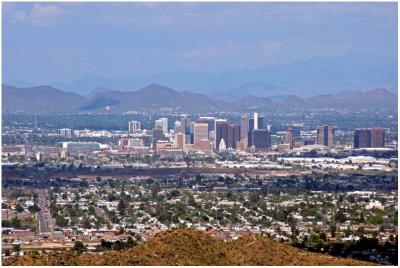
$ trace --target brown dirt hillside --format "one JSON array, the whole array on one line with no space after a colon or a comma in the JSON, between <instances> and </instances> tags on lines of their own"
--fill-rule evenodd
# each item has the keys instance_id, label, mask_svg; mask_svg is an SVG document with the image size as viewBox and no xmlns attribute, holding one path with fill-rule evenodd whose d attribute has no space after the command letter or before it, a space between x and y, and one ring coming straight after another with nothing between
<instances>
[{"instance_id":1,"label":"brown dirt hillside","mask_svg":"<svg viewBox=\"0 0 400 268\"><path fill-rule=\"evenodd\" d=\"M321 254L307 252L272 240L268 238L257 235L247 235L242 237L235 241L226 243L219 239L214 238L205 233L189 229L176 229L159 234L148 241L131 249L120 251L110 251L103 254L78 254L70 252L58 253L48 253L38 256L32 256L14 257L3 260L2 265L125 265L244 265L373 265L372 263L333 257Z\"/></svg>"},{"instance_id":2,"label":"brown dirt hillside","mask_svg":"<svg viewBox=\"0 0 400 268\"><path fill-rule=\"evenodd\" d=\"M267 237L256 235L246 235L237 240L227 244L227 249L230 254L230 259L232 263L241 265L278 266L288 266L305 265L309 266L328 265L349 265L353 266L366 265L374 265L373 263L365 262L347 258L341 258L335 257L325 254L314 253L299 249L273 240Z\"/></svg>"}]
</instances>

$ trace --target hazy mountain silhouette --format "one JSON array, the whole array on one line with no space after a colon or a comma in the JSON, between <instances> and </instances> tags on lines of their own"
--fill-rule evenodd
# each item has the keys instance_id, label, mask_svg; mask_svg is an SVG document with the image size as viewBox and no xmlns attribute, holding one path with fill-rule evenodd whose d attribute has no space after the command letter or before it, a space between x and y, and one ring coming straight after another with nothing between
<instances>
[{"instance_id":1,"label":"hazy mountain silhouette","mask_svg":"<svg viewBox=\"0 0 400 268\"><path fill-rule=\"evenodd\" d=\"M259 97L294 94L301 97L309 97L320 94L334 93L345 90L354 90L374 88L386 88L390 91L397 92L397 60L376 56L370 56L358 54L350 54L339 57L321 58L312 58L284 64L266 66L262 68L251 70L232 71L213 74L178 72L165 73L146 77L116 78L104 78L92 76L82 77L69 83L51 83L55 87L79 93L86 94L98 87L105 87L115 90L130 91L139 89L151 83L156 83L179 89L202 93L215 99L230 100L248 95L253 95Z\"/></svg>"},{"instance_id":2,"label":"hazy mountain silhouette","mask_svg":"<svg viewBox=\"0 0 400 268\"><path fill-rule=\"evenodd\" d=\"M94 102L97 103L99 99L104 100L108 99L114 101L116 104L109 108L119 111L123 111L139 109L153 109L157 110L164 109L169 109L172 111L184 111L199 112L216 111L221 108L219 104L212 100L201 94L185 91L179 91L163 86L156 84L151 84L137 91L110 91L98 93L90 99L88 105L90 105ZM100 109L103 107L95 107Z\"/></svg>"},{"instance_id":3,"label":"hazy mountain silhouette","mask_svg":"<svg viewBox=\"0 0 400 268\"><path fill-rule=\"evenodd\" d=\"M310 98L304 99L294 95L282 95L269 98L252 96L248 95L233 101L218 101L210 98L205 95L188 91L180 91L157 84L151 84L141 89L136 91L101 90L93 95L87 96L81 96L75 93L63 91L49 86L42 86L27 88L19 88L11 86L3 85L3 112L21 111L26 112L111 112L119 113L134 110L158 111L163 110L173 112L189 112L202 113L224 111L250 111L254 110L265 111L273 111L277 110L286 111L295 110L324 109L328 108L356 110L365 109L378 109L397 110L397 96L386 89L376 89L364 92L358 91L344 91L333 94L318 95Z\"/></svg>"},{"instance_id":4,"label":"hazy mountain silhouette","mask_svg":"<svg viewBox=\"0 0 400 268\"><path fill-rule=\"evenodd\" d=\"M98 87L96 88L87 94L83 95L86 97L90 97L89 98L94 96L99 93L110 91L111 91L113 90L107 87Z\"/></svg>"},{"instance_id":5,"label":"hazy mountain silhouette","mask_svg":"<svg viewBox=\"0 0 400 268\"><path fill-rule=\"evenodd\" d=\"M84 97L75 93L63 91L50 86L39 86L23 88L19 88L2 84L2 111L40 112L60 112L75 111L87 101Z\"/></svg>"}]
</instances>

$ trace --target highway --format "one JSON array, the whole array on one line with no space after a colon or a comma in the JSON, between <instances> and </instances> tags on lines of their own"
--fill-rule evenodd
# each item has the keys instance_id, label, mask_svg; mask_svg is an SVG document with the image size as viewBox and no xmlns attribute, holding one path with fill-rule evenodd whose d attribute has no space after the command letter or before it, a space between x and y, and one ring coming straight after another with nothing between
<instances>
[{"instance_id":1,"label":"highway","mask_svg":"<svg viewBox=\"0 0 400 268\"><path fill-rule=\"evenodd\" d=\"M180 168L119 168L121 169L80 170L76 169L72 170L47 170L43 171L32 168L14 169L7 169L3 167L2 170L3 178L33 178L36 180L54 178L66 178L88 176L122 177L143 176L151 176L156 177L161 176L189 174L195 175L198 174L242 174L265 175L273 173L287 173L287 171L283 170L260 169L250 168L236 168L214 167L202 167ZM295 173L292 170L291 174Z\"/></svg>"},{"instance_id":2,"label":"highway","mask_svg":"<svg viewBox=\"0 0 400 268\"><path fill-rule=\"evenodd\" d=\"M50 202L49 202L47 190L38 190L38 198L40 210L37 215L39 224L39 233L42 234L52 232L54 231L54 221L51 216L50 209Z\"/></svg>"}]
</instances>

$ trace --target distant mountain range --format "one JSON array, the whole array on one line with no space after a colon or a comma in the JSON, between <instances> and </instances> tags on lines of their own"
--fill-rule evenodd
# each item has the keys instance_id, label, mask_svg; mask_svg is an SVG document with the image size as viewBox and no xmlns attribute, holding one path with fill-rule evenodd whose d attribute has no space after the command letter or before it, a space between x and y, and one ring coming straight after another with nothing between
<instances>
[{"instance_id":1,"label":"distant mountain range","mask_svg":"<svg viewBox=\"0 0 400 268\"><path fill-rule=\"evenodd\" d=\"M175 229L160 233L143 243L128 249L106 251L101 254L79 254L71 251L51 252L45 252L41 255L26 254L19 257L13 256L2 261L4 266L23 266L52 265L59 266L63 265L72 266L78 265L83 266L106 266L110 265L117 266L134 266L138 265L145 266L223 266L240 266L244 265L251 266L302 266L306 265L313 266L323 265L362 266L375 265L373 263L347 258L332 257L326 254L309 252L275 241L268 237L254 234L247 234L229 242L211 236L205 232L196 231L192 229Z\"/></svg>"},{"instance_id":2,"label":"distant mountain range","mask_svg":"<svg viewBox=\"0 0 400 268\"><path fill-rule=\"evenodd\" d=\"M62 82L58 81L45 83L60 89L77 93L81 95L87 95L95 89L104 88L123 91L135 91L151 83L156 83L180 90L186 90L203 94L215 100L232 101L248 95L259 97L268 97L278 95L296 95L303 98L307 98L320 94L328 94L351 90L360 90L376 88L385 88L392 92L397 93L397 59L387 58L376 55L352 54L337 57L311 58L283 64L271 65L250 70L240 70L209 74L203 73L172 72L142 77L133 74L126 78L87 76L81 77L73 81ZM6 84L24 87L36 85L23 80L5 80Z\"/></svg>"},{"instance_id":3,"label":"distant mountain range","mask_svg":"<svg viewBox=\"0 0 400 268\"><path fill-rule=\"evenodd\" d=\"M354 110L367 109L371 110L376 109L397 110L397 95L385 89L376 89L364 92L356 91L344 91L333 94L319 95L304 99L294 95L280 95L272 97L257 97L248 95L235 100L223 101L211 98L205 95L188 91L180 91L157 84L150 84L137 91L121 91L104 88L98 89L93 93L83 96L76 93L68 92L49 86L41 86L22 88L6 85L2 86L3 112L26 112L30 113L37 112L46 113L69 112L104 112L117 113L135 110L149 111L154 110L162 110L174 112L180 112L203 113L225 111L284 111L318 109L343 109Z\"/></svg>"}]
</instances>

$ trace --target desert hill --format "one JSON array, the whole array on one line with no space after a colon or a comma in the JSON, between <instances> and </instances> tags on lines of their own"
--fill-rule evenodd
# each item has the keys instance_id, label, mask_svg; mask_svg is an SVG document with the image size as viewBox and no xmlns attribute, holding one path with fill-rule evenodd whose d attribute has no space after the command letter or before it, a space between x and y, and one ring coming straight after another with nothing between
<instances>
[{"instance_id":1,"label":"desert hill","mask_svg":"<svg viewBox=\"0 0 400 268\"><path fill-rule=\"evenodd\" d=\"M189 229L178 229L167 231L159 234L142 244L126 250L116 251L109 251L102 254L79 254L70 252L58 253L48 253L38 256L27 255L22 257L14 257L3 260L3 265L373 265L369 263L350 259L338 258L321 254L308 252L274 241L269 238L258 235L245 235L231 242L227 242L210 236L206 233Z\"/></svg>"},{"instance_id":2,"label":"desert hill","mask_svg":"<svg viewBox=\"0 0 400 268\"><path fill-rule=\"evenodd\" d=\"M13 112L17 111L26 112L47 112L51 113L62 112L68 112L73 111L85 104L86 100L85 98L75 93L63 91L59 89L48 86L41 86L22 88L15 87L6 85L2 85L2 112Z\"/></svg>"}]
</instances>

